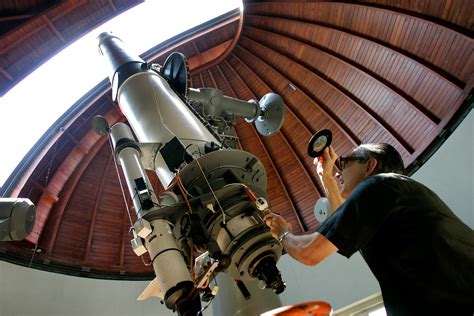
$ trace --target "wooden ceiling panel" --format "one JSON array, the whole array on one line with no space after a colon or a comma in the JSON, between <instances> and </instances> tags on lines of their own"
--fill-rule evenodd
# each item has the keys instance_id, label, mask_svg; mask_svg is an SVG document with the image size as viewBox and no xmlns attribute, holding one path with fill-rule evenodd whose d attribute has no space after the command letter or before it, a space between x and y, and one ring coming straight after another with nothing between
<instances>
[{"instance_id":1,"label":"wooden ceiling panel","mask_svg":"<svg viewBox=\"0 0 474 316\"><path fill-rule=\"evenodd\" d=\"M235 10L231 15L229 19L221 22L217 23L208 29L194 32L184 41L174 38L172 38L158 45L160 47L156 53L152 53L148 58L153 63L163 64L168 56L173 52L180 52L184 54L188 61L189 69L192 71L198 68L202 70L215 64L217 59L221 57L224 52L231 46L240 28L240 19Z\"/></svg>"},{"instance_id":2,"label":"wooden ceiling panel","mask_svg":"<svg viewBox=\"0 0 474 316\"><path fill-rule=\"evenodd\" d=\"M210 72L216 84L215 88L219 89L219 90L223 91L223 94L227 96L234 97L235 99L235 93L232 89L229 82L223 72L219 66L215 66L210 69Z\"/></svg>"},{"instance_id":3,"label":"wooden ceiling panel","mask_svg":"<svg viewBox=\"0 0 474 316\"><path fill-rule=\"evenodd\" d=\"M116 185L118 184L117 177L112 161L112 150L106 144L101 151L106 151L105 166L101 171L97 173L97 183L100 184L96 187L97 195L92 210L91 222L87 236L87 240L86 249L83 260L83 266L98 265L108 265L112 266L121 264L117 261L120 257L120 247L117 247L117 240L120 240L122 229L122 218L123 208L118 208L116 201L120 199L120 190L117 190Z\"/></svg>"},{"instance_id":4,"label":"wooden ceiling panel","mask_svg":"<svg viewBox=\"0 0 474 316\"><path fill-rule=\"evenodd\" d=\"M239 27L239 20L235 20L234 22L225 26L210 32L206 38L199 38L195 40L196 46L198 52L203 52L208 50L221 44L234 39L235 35L238 31Z\"/></svg>"},{"instance_id":5,"label":"wooden ceiling panel","mask_svg":"<svg viewBox=\"0 0 474 316\"><path fill-rule=\"evenodd\" d=\"M203 83L203 87L214 87L216 86L211 77L211 74L206 70L207 71L202 71L201 74Z\"/></svg>"},{"instance_id":6,"label":"wooden ceiling panel","mask_svg":"<svg viewBox=\"0 0 474 316\"><path fill-rule=\"evenodd\" d=\"M272 137L262 138L262 142L270 155L280 177L285 184L289 197L293 204L297 213L297 217L301 219L305 232L312 231L320 225L315 218L313 212L315 202L321 196L318 189L305 169L296 153L292 150L290 145L285 137L281 132Z\"/></svg>"},{"instance_id":7,"label":"wooden ceiling panel","mask_svg":"<svg viewBox=\"0 0 474 316\"><path fill-rule=\"evenodd\" d=\"M190 70L194 70L202 65L209 64L213 64L213 61L217 60L221 56L229 49L233 42L231 39L227 41L222 43L193 57L188 60L189 68Z\"/></svg>"},{"instance_id":8,"label":"wooden ceiling panel","mask_svg":"<svg viewBox=\"0 0 474 316\"><path fill-rule=\"evenodd\" d=\"M57 0L24 0L18 1L4 0L0 2L0 36L12 30L16 27L26 22L32 18L40 14L49 8L55 5L60 2Z\"/></svg>"},{"instance_id":9,"label":"wooden ceiling panel","mask_svg":"<svg viewBox=\"0 0 474 316\"><path fill-rule=\"evenodd\" d=\"M184 54L188 59L193 57L197 55L197 53L194 47L191 43L186 43L182 45L178 47L177 47L175 51Z\"/></svg>"},{"instance_id":10,"label":"wooden ceiling panel","mask_svg":"<svg viewBox=\"0 0 474 316\"><path fill-rule=\"evenodd\" d=\"M54 28L59 32L60 36L68 42L75 39L84 34L84 30L91 30L116 15L118 10L122 11L138 4L138 1L130 1L123 3L121 7L118 7L110 1L104 0L98 1L68 1L64 2L59 6L47 12L45 15L51 23ZM87 19L83 19L86 15Z\"/></svg>"},{"instance_id":11,"label":"wooden ceiling panel","mask_svg":"<svg viewBox=\"0 0 474 316\"><path fill-rule=\"evenodd\" d=\"M2 57L0 60L0 65L14 78L21 76L26 68L30 69L32 65L38 66L51 55L51 47L55 47L64 44L61 40L55 36L54 32L41 21L37 19L31 22L28 27L22 32L18 31L15 36L22 36L23 39L20 46L19 44L14 42L10 45L8 40L4 41L2 40L8 38L8 36L2 38L0 42L0 50L2 53Z\"/></svg>"},{"instance_id":12,"label":"wooden ceiling panel","mask_svg":"<svg viewBox=\"0 0 474 316\"><path fill-rule=\"evenodd\" d=\"M318 60L321 56L310 56L306 59L292 60L261 45L258 43L277 43L276 38L263 35L245 45L246 42L245 37L241 40L242 45L248 47L255 56L259 56L262 60L267 60L287 78L291 80L296 86L304 91L321 105L327 114L332 114L334 121L338 122L340 128L354 135L353 141L356 143L362 140L366 142L372 139L366 134L359 133L369 125L371 130L383 128L386 132L388 124L383 124L380 120L376 120L364 106L360 106L361 101L355 102L352 98L348 96L346 90L337 83L337 78L333 79L325 75L326 80L316 74L325 72L318 70L311 71L300 64L302 64L312 68L316 67L319 62L312 62ZM296 50L301 51L298 44L294 42L288 42L283 37L282 47L294 47ZM351 69L340 69L334 74L343 74L345 79L350 76ZM400 142L394 137L389 134L385 139L389 140L391 143ZM403 148L403 152L407 152L407 149L402 146L397 146ZM290 52L284 52L286 55L293 56ZM331 84L328 80L335 82L337 86ZM307 116L304 112L301 116L305 117ZM331 70L331 65L327 67ZM319 118L322 122L324 119ZM248 34L244 31L244 35Z\"/></svg>"},{"instance_id":13,"label":"wooden ceiling panel","mask_svg":"<svg viewBox=\"0 0 474 316\"><path fill-rule=\"evenodd\" d=\"M97 115L105 115L111 111L115 111L120 112L120 110L116 104L112 100L108 90L108 93L106 93L95 102L94 106L87 109L81 117L81 118L77 120L68 128L68 132L72 138L77 140L81 140L86 134L92 130L92 118Z\"/></svg>"},{"instance_id":14,"label":"wooden ceiling panel","mask_svg":"<svg viewBox=\"0 0 474 316\"><path fill-rule=\"evenodd\" d=\"M5 0L0 3L0 10L4 16L9 16L13 14L28 13L33 14L33 12L37 14L43 9L59 1L43 0Z\"/></svg>"},{"instance_id":15,"label":"wooden ceiling panel","mask_svg":"<svg viewBox=\"0 0 474 316\"><path fill-rule=\"evenodd\" d=\"M262 142L269 153L283 181L285 182L290 198L303 219L306 228L314 228L316 224L314 216L310 216L313 210L315 198L319 196L318 190L301 163L300 159L289 145L288 141L283 134L280 132L271 137L261 137ZM271 91L266 82L262 82L259 77L252 69L256 69L255 65L249 63L240 59L232 54L228 59L230 65L232 66L252 92L252 99L259 99L265 94ZM275 78L275 74L273 72L264 78ZM238 47L234 52L238 53Z\"/></svg>"},{"instance_id":16,"label":"wooden ceiling panel","mask_svg":"<svg viewBox=\"0 0 474 316\"><path fill-rule=\"evenodd\" d=\"M462 90L438 74L430 70L421 85L410 91L414 97L398 91L409 87L397 88L394 84L406 82L406 78L412 78L408 70L415 69L415 78L420 74L419 68L401 67L388 62L386 53L379 55L373 50L364 55L357 53L364 67L351 67L351 61L337 58L345 53L340 41L334 40L331 48L336 48L338 53L326 49L319 51L315 48L307 49L306 44L294 42L279 44L275 39L280 31L292 36L297 36L299 40L309 42L320 47L330 36L323 35L328 28L306 29L313 26L305 22L297 28L290 26L294 21L262 17L262 19L247 18L250 25L265 25L266 30L272 30L258 37L258 29L245 27L244 35L254 36L256 42L265 43L272 48L276 47L285 54L305 63L316 73L333 80L335 87L352 97L363 109L366 113L371 115L389 131L403 145L396 147L403 152L407 150L410 155L403 155L407 164L411 163L424 148L423 144L426 137L433 138L439 131L439 127L444 126L451 116L452 104L459 104L462 100ZM399 113L405 113L404 117L416 119L417 125L424 121L427 126L419 129L418 133L409 128L412 126L407 119L393 115L394 108ZM375 63L379 65L377 71L381 72L380 76L368 71L364 64L368 65ZM350 43L346 46L350 51L354 47L362 47L361 43L344 41ZM397 80L393 80L394 76L390 75L386 79L382 77L383 72L390 74L394 73L399 75ZM376 140L372 137L360 138L365 142ZM345 69L340 69L341 66L349 67L356 77ZM313 36L316 40L309 40L306 34L318 34ZM421 99L426 105L416 102L415 98ZM351 131L357 131L357 127L351 126ZM398 61L403 60L403 55L399 55ZM348 40L354 35L346 34ZM365 80L375 81L369 85ZM384 140L393 143L387 136ZM313 68L313 64L318 65L319 69ZM409 156L416 151L416 156ZM271 21L265 24L265 19ZM381 86L385 92L376 86ZM316 94L323 95L322 91ZM309 78L306 74L303 78ZM427 93L428 91L437 93Z\"/></svg>"},{"instance_id":17,"label":"wooden ceiling panel","mask_svg":"<svg viewBox=\"0 0 474 316\"><path fill-rule=\"evenodd\" d=\"M73 258L82 263L87 249L82 245L87 245L88 237L88 233L93 223L93 218L95 213L95 205L97 200L101 198L98 189L104 174L110 154L110 149L106 146L102 146L101 150L97 154L84 172L65 208L58 231L52 254L59 257L63 255L63 251L69 251L81 243L82 247L75 252Z\"/></svg>"},{"instance_id":18,"label":"wooden ceiling panel","mask_svg":"<svg viewBox=\"0 0 474 316\"><path fill-rule=\"evenodd\" d=\"M38 13L26 23L21 24L11 31L0 36L0 68L4 69L10 78L7 82L1 82L0 95L2 95L23 78L72 41L91 30L92 28L123 11L137 4L137 0L122 1L116 5L109 5L110 1L100 0L102 1L63 1L47 10Z\"/></svg>"},{"instance_id":19,"label":"wooden ceiling panel","mask_svg":"<svg viewBox=\"0 0 474 316\"><path fill-rule=\"evenodd\" d=\"M308 88L308 93L298 86L297 82L309 74L303 73L299 73L295 71L288 77L286 72L277 73L273 69L274 73L267 77L268 82L273 82L277 80L279 82L271 85L274 90L279 92L284 98L287 106L287 114L297 117L304 127L312 134L321 129L325 128L329 128L335 133L335 139L337 139L336 148L341 149L349 150L354 147L356 143L351 139L347 139L347 135L344 128L339 125L339 118L335 116L316 98L312 98L308 95L313 90ZM240 48L240 46L235 49L235 52L239 52L246 55L250 60L254 60L257 54L251 54ZM263 77L265 74L261 72L262 64L258 68L257 64L250 64L251 68L255 70L259 76ZM290 87L289 83L283 85L283 87L277 85L285 82L289 79L297 84L292 84L296 91ZM267 57L259 60L267 61L277 68L282 64L274 63ZM296 70L298 65L292 64L286 68ZM343 134L345 136L340 139L336 138ZM271 66L263 66L266 68L271 69ZM300 136L295 132L296 139ZM315 89L315 90L320 87L316 86ZM339 129L342 133L338 133ZM285 124L283 128L285 131ZM310 171L312 168L308 168Z\"/></svg>"},{"instance_id":20,"label":"wooden ceiling panel","mask_svg":"<svg viewBox=\"0 0 474 316\"><path fill-rule=\"evenodd\" d=\"M283 126L281 132L285 140L296 154L301 164L305 166L307 172L313 183L317 188L319 194L318 197L322 194L323 190L319 182L318 178L312 170L314 169L311 158L307 156L307 146L306 142L301 142L301 138L309 140L316 130L312 129L309 129L294 113L291 107L292 103L290 103L294 96L292 92L288 89L285 90L289 91L279 94L286 100L285 121ZM261 60L248 61L258 55L250 55L239 47L237 47L234 51L238 57L248 65L253 71L254 69L256 75L261 76L260 71L268 67L258 63L263 61ZM274 84L274 81L281 79L282 83L287 81L284 77L278 78L281 75L277 73L272 73L268 78L273 78L273 80L269 79L266 83L270 85ZM307 111L303 116L312 117L311 111ZM310 108L311 106L301 108Z\"/></svg>"},{"instance_id":21,"label":"wooden ceiling panel","mask_svg":"<svg viewBox=\"0 0 474 316\"><path fill-rule=\"evenodd\" d=\"M61 163L59 169L53 176L47 186L45 192L50 192L60 198L52 213L53 204L44 205L50 200L43 195L37 205L36 212L46 218L49 221L36 222L34 231L39 231L35 239L29 238L29 241L36 244L40 236L42 237L39 243L41 248L46 250L47 253L52 253L61 222L72 195L81 179L83 174L96 155L106 142L106 138L99 138L94 132L89 132L74 149L70 152L68 157ZM110 115L105 116L109 122L117 122L118 118L115 111ZM48 228L44 228L47 223Z\"/></svg>"},{"instance_id":22,"label":"wooden ceiling panel","mask_svg":"<svg viewBox=\"0 0 474 316\"><path fill-rule=\"evenodd\" d=\"M358 2L365 5L373 5L377 7L390 9L391 10L400 10L400 12L417 15L422 18L430 19L434 22L448 22L445 25L456 30L469 31L474 31L474 19L472 15L474 8L474 3L470 0L438 1L423 1L401 0L356 0L352 2Z\"/></svg>"},{"instance_id":23,"label":"wooden ceiling panel","mask_svg":"<svg viewBox=\"0 0 474 316\"><path fill-rule=\"evenodd\" d=\"M49 185L52 178L60 167L62 162L65 161L70 152L75 148L77 144L72 141L68 136L68 133L64 133L60 139L55 144L51 151L47 154L40 164L36 169L32 176L37 182L45 188Z\"/></svg>"},{"instance_id":24,"label":"wooden ceiling panel","mask_svg":"<svg viewBox=\"0 0 474 316\"><path fill-rule=\"evenodd\" d=\"M247 14L256 15L269 15L327 26L367 38L410 56L445 76L457 84L462 88L469 78L469 74L464 70L465 59L473 49L474 44L470 38L442 26L414 17L403 14L361 5L350 4L346 3L320 2L316 3L268 3L250 4L247 9ZM452 47L458 52L463 52L464 58L456 59L451 52ZM454 42L456 46L451 46Z\"/></svg>"},{"instance_id":25,"label":"wooden ceiling panel","mask_svg":"<svg viewBox=\"0 0 474 316\"><path fill-rule=\"evenodd\" d=\"M190 83L191 87L196 88L204 87L204 83L202 81L200 73L199 74L191 76L191 81Z\"/></svg>"},{"instance_id":26,"label":"wooden ceiling panel","mask_svg":"<svg viewBox=\"0 0 474 316\"><path fill-rule=\"evenodd\" d=\"M270 203L273 210L285 216L291 224L295 231L304 232L306 228L289 195L288 190L279 173L271 157L255 127L247 123L240 119L236 127L236 131L242 145L243 149L252 153L257 156L264 166L267 174L267 191ZM254 98L253 94L245 84L243 79L230 64L227 60L218 67L222 72L226 74L226 80L230 85L233 92L230 96L241 99L248 100Z\"/></svg>"},{"instance_id":27,"label":"wooden ceiling panel","mask_svg":"<svg viewBox=\"0 0 474 316\"><path fill-rule=\"evenodd\" d=\"M67 160L68 156L75 148L84 154L89 150L80 143L91 130L91 126L92 117L99 114L105 115L115 107L108 98L104 97L98 100L96 106L90 108L77 120L72 123L67 130L60 128L56 131L58 139L37 165L35 169L31 174L30 182L34 182L37 188L41 187L43 191L48 187L53 176L60 167L62 162ZM29 188L23 188L20 194L22 196L29 196ZM62 189L54 189L52 190L59 193ZM38 200L32 200L34 203Z\"/></svg>"},{"instance_id":28,"label":"wooden ceiling panel","mask_svg":"<svg viewBox=\"0 0 474 316\"><path fill-rule=\"evenodd\" d=\"M330 28L309 23L277 18L251 16L246 19L248 24L260 29L289 37L323 51L361 70L382 83L404 98L424 111L428 115L433 115L434 119L444 117L450 103L461 95L462 90L454 84L428 68L412 59L390 48L361 37ZM436 82L440 83L437 89L444 91L435 99L432 92Z\"/></svg>"}]
</instances>

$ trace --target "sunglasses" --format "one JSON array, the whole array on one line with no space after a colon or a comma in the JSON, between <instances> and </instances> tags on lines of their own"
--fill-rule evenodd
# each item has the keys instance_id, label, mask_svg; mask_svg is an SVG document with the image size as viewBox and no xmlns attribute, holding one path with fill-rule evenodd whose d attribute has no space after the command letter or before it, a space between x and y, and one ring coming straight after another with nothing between
<instances>
[{"instance_id":1,"label":"sunglasses","mask_svg":"<svg viewBox=\"0 0 474 316\"><path fill-rule=\"evenodd\" d=\"M338 169L342 171L343 170L347 167L347 162L354 161L362 162L366 162L368 159L369 158L357 157L350 157L352 156L346 157L341 156L336 160L335 164Z\"/></svg>"}]
</instances>

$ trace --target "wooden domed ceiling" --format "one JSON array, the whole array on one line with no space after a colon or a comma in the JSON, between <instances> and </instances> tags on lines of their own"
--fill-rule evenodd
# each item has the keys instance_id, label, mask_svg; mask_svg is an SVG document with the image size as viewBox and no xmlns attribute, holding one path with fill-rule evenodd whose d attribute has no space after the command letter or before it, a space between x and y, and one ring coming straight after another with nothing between
<instances>
[{"instance_id":1,"label":"wooden domed ceiling","mask_svg":"<svg viewBox=\"0 0 474 316\"><path fill-rule=\"evenodd\" d=\"M252 125L239 121L235 128L243 149L257 155L264 165L268 175L268 192L272 208L285 216L292 224L296 232L312 231L319 225L313 214L314 203L324 193L311 160L306 154L307 141L314 132L324 128L332 129L334 136L333 145L338 153L346 154L356 145L366 142L389 142L400 151L411 173L422 164L472 107L471 95L474 78L473 32L474 26L474 1L443 1L375 0L344 2L318 1L245 2L243 20L234 12L183 37L173 39L157 47L145 57L161 64L171 51L180 51L188 57L192 87L214 87L224 91L225 95L242 99L259 99L270 90L280 94L287 105L284 124L279 133L271 137L261 137ZM108 143L90 131L92 117L100 113L112 123L126 120L111 99L108 81L103 81L53 127L22 162L2 189L3 196L29 197L37 207L37 224L25 242L0 243L0 259L58 272L91 277L132 279L151 278L154 272L130 249L130 220L126 211ZM0 17L1 27L0 92L4 93L53 54L87 31L138 3L130 0L98 1L5 1L2 6L10 5L7 16ZM20 8L19 3L28 3L30 8ZM158 187L158 179L152 178Z\"/></svg>"}]
</instances>

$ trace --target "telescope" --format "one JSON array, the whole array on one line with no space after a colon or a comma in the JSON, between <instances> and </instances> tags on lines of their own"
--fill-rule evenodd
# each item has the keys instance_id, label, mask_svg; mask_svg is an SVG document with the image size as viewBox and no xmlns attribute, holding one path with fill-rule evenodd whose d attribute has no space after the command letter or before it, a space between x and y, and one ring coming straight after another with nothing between
<instances>
[{"instance_id":1,"label":"telescope","mask_svg":"<svg viewBox=\"0 0 474 316\"><path fill-rule=\"evenodd\" d=\"M35 206L29 199L21 198L0 198L0 241L19 241L24 239L33 229L35 221Z\"/></svg>"},{"instance_id":2,"label":"telescope","mask_svg":"<svg viewBox=\"0 0 474 316\"><path fill-rule=\"evenodd\" d=\"M201 301L208 302L213 301L214 311L221 315L243 315L258 314L281 305L278 295L284 291L285 283L276 265L282 254L282 247L271 235L263 220L263 212L269 208L267 193L267 176L262 162L254 155L238 148L238 138L233 128L237 116L254 125L262 136L271 136L278 132L284 122L285 104L280 96L270 92L258 100L245 101L223 95L223 91L213 88L189 89L189 71L186 59L181 53L172 53L162 65L148 63L130 52L119 38L109 33L101 33L98 38L100 52L109 64L113 100L117 102L128 123L118 123L110 127L103 117L94 117L92 124L96 132L109 138L116 162L121 166L137 219L133 227L132 249L139 256L149 255L156 277L138 299L155 296L162 300L168 309L187 316L203 314ZM155 172L164 188L163 192L155 192L145 170ZM210 286L219 279L219 286Z\"/></svg>"}]
</instances>

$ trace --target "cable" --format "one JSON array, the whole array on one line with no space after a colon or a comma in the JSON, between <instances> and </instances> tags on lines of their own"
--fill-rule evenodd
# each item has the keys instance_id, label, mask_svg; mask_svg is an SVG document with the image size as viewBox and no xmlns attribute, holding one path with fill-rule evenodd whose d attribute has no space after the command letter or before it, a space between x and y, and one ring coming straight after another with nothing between
<instances>
[{"instance_id":1,"label":"cable","mask_svg":"<svg viewBox=\"0 0 474 316\"><path fill-rule=\"evenodd\" d=\"M217 296L213 296L212 298L207 305L202 308L201 311L202 312L207 309L215 298ZM212 271L213 278L212 278L214 282L215 285L213 286L218 286L217 280L217 276L214 271L213 273ZM208 279L207 283L209 283L205 286L208 287L210 282L209 281Z\"/></svg>"},{"instance_id":2,"label":"cable","mask_svg":"<svg viewBox=\"0 0 474 316\"><path fill-rule=\"evenodd\" d=\"M45 177L45 182L44 186L46 189L49 182L49 178L51 170L54 160L56 157L56 153L58 145L58 141L57 140L54 146L53 154L48 167L46 176Z\"/></svg>"},{"instance_id":3,"label":"cable","mask_svg":"<svg viewBox=\"0 0 474 316\"><path fill-rule=\"evenodd\" d=\"M195 153L199 153L199 157L202 157L203 155L200 148L196 144L190 143L192 144L188 144L185 148L184 153L183 151L183 156L182 158L184 162L184 155L186 154L186 150L191 146L195 146L197 149L197 151L192 152L191 155L193 158L194 159L195 159L194 156Z\"/></svg>"},{"instance_id":4,"label":"cable","mask_svg":"<svg viewBox=\"0 0 474 316\"><path fill-rule=\"evenodd\" d=\"M54 143L54 148L52 157L49 163L47 171L45 178L45 182L44 186L45 190L47 189L51 172L51 169L54 161L56 157L58 144L59 141L56 141L55 145ZM33 251L28 267L31 268L32 263L37 252L38 248L38 242L39 238L38 238L34 248ZM59 128L59 132L64 132L63 128ZM32 191L32 189L31 188L29 194L28 192L28 197L29 197ZM41 236L41 231L40 234Z\"/></svg>"},{"instance_id":5,"label":"cable","mask_svg":"<svg viewBox=\"0 0 474 316\"><path fill-rule=\"evenodd\" d=\"M211 192L219 207L222 213L223 219L223 223L225 226L226 222L225 215L226 215L219 201L219 200L215 194L215 193L207 179L207 178L197 158L195 160L207 184L208 185Z\"/></svg>"},{"instance_id":6,"label":"cable","mask_svg":"<svg viewBox=\"0 0 474 316\"><path fill-rule=\"evenodd\" d=\"M190 247L190 271L193 282L196 284L196 281L193 260L194 262L194 256L193 245L192 238L190 241L192 245L192 247Z\"/></svg>"},{"instance_id":7,"label":"cable","mask_svg":"<svg viewBox=\"0 0 474 316\"><path fill-rule=\"evenodd\" d=\"M212 302L214 298L212 298L207 305L203 307L200 311L201 313L207 309L210 305Z\"/></svg>"},{"instance_id":8,"label":"cable","mask_svg":"<svg viewBox=\"0 0 474 316\"><path fill-rule=\"evenodd\" d=\"M187 193L182 183L178 172L176 176L177 180L178 186L188 207L190 213L192 213L192 209L188 199L185 193L185 192Z\"/></svg>"},{"instance_id":9,"label":"cable","mask_svg":"<svg viewBox=\"0 0 474 316\"><path fill-rule=\"evenodd\" d=\"M192 198L195 198L195 196L194 196L188 192L184 186L180 177L179 178L179 173L178 171L176 177L178 185L178 186L180 189L182 194L184 195L185 194L181 191L185 190L184 191L186 194L187 195Z\"/></svg>"},{"instance_id":10,"label":"cable","mask_svg":"<svg viewBox=\"0 0 474 316\"><path fill-rule=\"evenodd\" d=\"M188 138L184 138L181 137L178 139L183 140L193 141L206 142L204 143L208 142L208 140L198 139ZM191 143L190 145L192 145Z\"/></svg>"},{"instance_id":11,"label":"cable","mask_svg":"<svg viewBox=\"0 0 474 316\"><path fill-rule=\"evenodd\" d=\"M242 183L231 183L224 186L222 187L224 188L232 186L238 186L242 187L244 191L247 195L249 199L252 203L255 203L257 199L257 196L255 192L251 190L248 186Z\"/></svg>"},{"instance_id":12,"label":"cable","mask_svg":"<svg viewBox=\"0 0 474 316\"><path fill-rule=\"evenodd\" d=\"M28 268L31 268L32 263L38 248L38 244L35 244L35 246L33 250L33 254L32 255L29 263Z\"/></svg>"},{"instance_id":13,"label":"cable","mask_svg":"<svg viewBox=\"0 0 474 316\"><path fill-rule=\"evenodd\" d=\"M199 162L198 158L195 158L193 155L192 157L197 164L203 176L203 177L207 184L210 190L220 209L222 213L223 219L223 224L225 225L226 223L225 212L222 207L219 201L219 200L215 194L215 193L207 179L207 178ZM190 144L186 146L185 150L186 150L191 146L193 145L197 147L198 151L201 155L202 157L202 154L199 147L195 144ZM183 188L184 190L184 185Z\"/></svg>"},{"instance_id":14,"label":"cable","mask_svg":"<svg viewBox=\"0 0 474 316\"><path fill-rule=\"evenodd\" d=\"M170 191L172 189L173 189L177 182L177 177L175 177L171 183L169 185L163 192Z\"/></svg>"}]
</instances>

